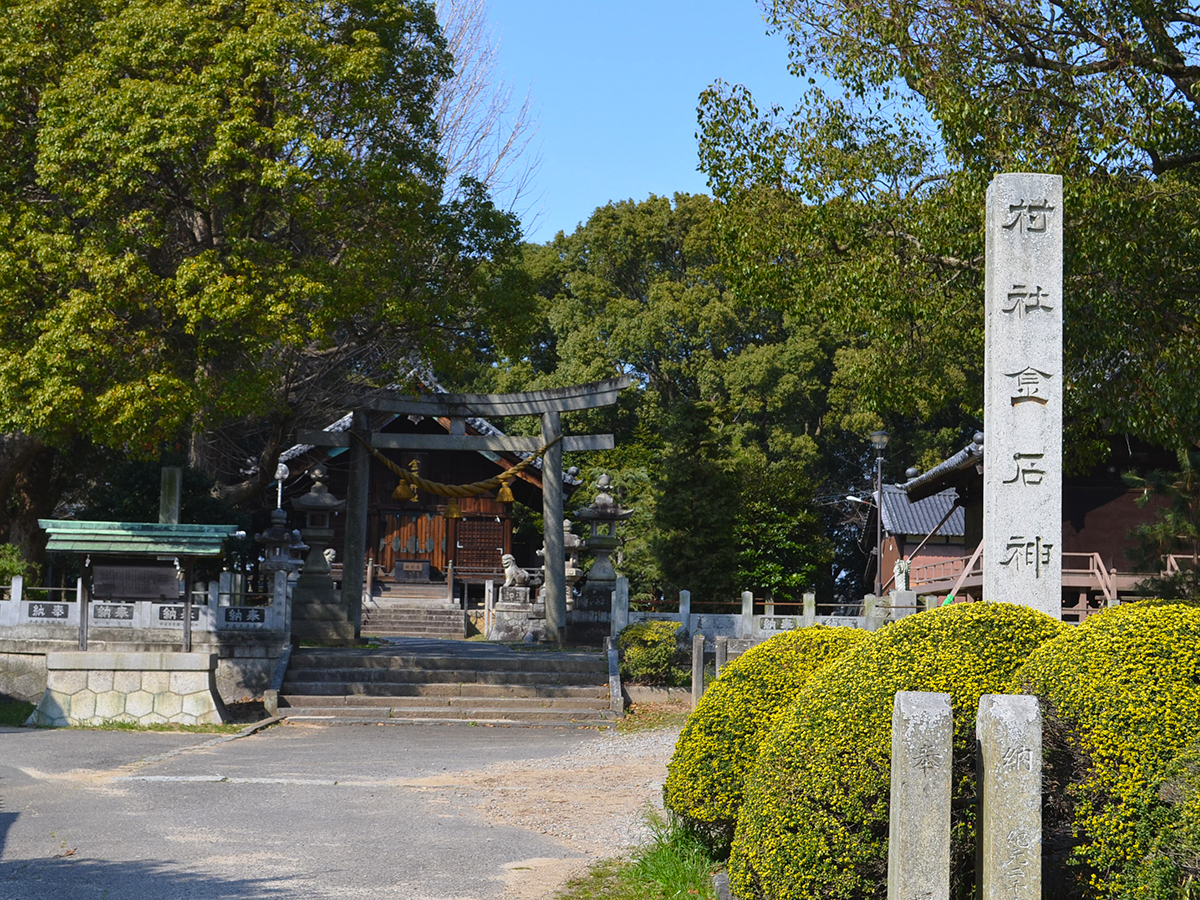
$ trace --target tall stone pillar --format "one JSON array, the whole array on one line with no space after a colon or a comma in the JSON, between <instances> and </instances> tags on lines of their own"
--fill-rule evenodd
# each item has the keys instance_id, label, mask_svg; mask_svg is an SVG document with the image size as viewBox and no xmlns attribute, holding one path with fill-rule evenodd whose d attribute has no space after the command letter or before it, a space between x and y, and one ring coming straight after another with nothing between
<instances>
[{"instance_id":1,"label":"tall stone pillar","mask_svg":"<svg viewBox=\"0 0 1200 900\"><path fill-rule=\"evenodd\" d=\"M565 628L567 622L564 541L562 528L563 514L562 445L561 440L549 448L543 457L542 477L543 483L543 513L546 623L547 637L552 641L560 644L566 639ZM549 442L561 436L561 417L558 411L542 413L542 441Z\"/></svg>"},{"instance_id":2,"label":"tall stone pillar","mask_svg":"<svg viewBox=\"0 0 1200 900\"><path fill-rule=\"evenodd\" d=\"M362 441L370 441L367 414L361 410L355 410L352 419L352 428L363 440L352 441L349 447L350 460L343 551L342 598L349 620L354 624L356 638L361 634L362 609L369 489L370 456L366 445Z\"/></svg>"},{"instance_id":3,"label":"tall stone pillar","mask_svg":"<svg viewBox=\"0 0 1200 900\"><path fill-rule=\"evenodd\" d=\"M1015 173L997 175L988 187L986 202L985 368L984 401L985 436L983 542L983 600L1028 605L1061 620L1062 524L1062 412L1063 408L1062 183L1058 175Z\"/></svg>"}]
</instances>

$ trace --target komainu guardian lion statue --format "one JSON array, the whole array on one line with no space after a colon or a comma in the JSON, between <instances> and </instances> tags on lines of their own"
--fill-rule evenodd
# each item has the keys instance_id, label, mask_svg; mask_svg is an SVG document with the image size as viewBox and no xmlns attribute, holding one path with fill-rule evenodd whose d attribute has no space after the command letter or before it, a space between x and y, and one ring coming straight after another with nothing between
<instances>
[{"instance_id":1,"label":"komainu guardian lion statue","mask_svg":"<svg viewBox=\"0 0 1200 900\"><path fill-rule=\"evenodd\" d=\"M510 554L503 554L501 560L505 575L504 587L519 586L529 586L532 582L530 574L525 570L516 564L514 557Z\"/></svg>"}]
</instances>

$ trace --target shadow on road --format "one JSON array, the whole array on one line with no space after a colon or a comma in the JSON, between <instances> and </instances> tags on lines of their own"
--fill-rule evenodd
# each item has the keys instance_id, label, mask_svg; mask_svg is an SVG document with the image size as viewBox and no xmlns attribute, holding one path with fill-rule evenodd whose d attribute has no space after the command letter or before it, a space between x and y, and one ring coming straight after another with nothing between
<instances>
[{"instance_id":1,"label":"shadow on road","mask_svg":"<svg viewBox=\"0 0 1200 900\"><path fill-rule=\"evenodd\" d=\"M160 900L185 897L194 900L262 900L297 896L294 883L288 887L278 884L282 879L249 877L232 879L178 868L149 861L127 862L111 862L64 857L58 858L0 862L0 900L67 900L108 897L123 900Z\"/></svg>"}]
</instances>

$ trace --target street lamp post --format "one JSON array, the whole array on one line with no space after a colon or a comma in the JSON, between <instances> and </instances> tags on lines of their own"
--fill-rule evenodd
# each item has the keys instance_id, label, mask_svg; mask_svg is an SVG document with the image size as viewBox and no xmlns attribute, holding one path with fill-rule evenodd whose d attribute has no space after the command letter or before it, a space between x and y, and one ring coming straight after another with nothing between
<instances>
[{"instance_id":1,"label":"street lamp post","mask_svg":"<svg viewBox=\"0 0 1200 900\"><path fill-rule=\"evenodd\" d=\"M889 434L883 430L871 433L870 440L876 451L875 493L877 526L875 596L880 597L882 592L882 470L884 451L889 439Z\"/></svg>"}]
</instances>

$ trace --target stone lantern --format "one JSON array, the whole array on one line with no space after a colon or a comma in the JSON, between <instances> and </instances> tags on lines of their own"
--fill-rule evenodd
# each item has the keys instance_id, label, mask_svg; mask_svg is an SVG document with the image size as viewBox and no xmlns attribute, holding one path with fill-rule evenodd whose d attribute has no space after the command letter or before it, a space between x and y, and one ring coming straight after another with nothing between
<instances>
[{"instance_id":1,"label":"stone lantern","mask_svg":"<svg viewBox=\"0 0 1200 900\"><path fill-rule=\"evenodd\" d=\"M615 501L610 492L612 486L610 476L602 473L597 482L597 495L592 504L576 513L576 519L581 520L590 526L590 534L581 544L582 551L595 557L582 592L569 618L573 624L581 625L585 631L608 634L612 592L616 589L617 574L610 558L620 545L620 539L616 534L616 524L633 516L633 511L621 508Z\"/></svg>"},{"instance_id":2,"label":"stone lantern","mask_svg":"<svg viewBox=\"0 0 1200 900\"><path fill-rule=\"evenodd\" d=\"M310 548L293 591L293 641L308 640L336 644L354 644L355 630L335 590L325 550L333 538L332 515L344 509L346 502L333 496L325 483L327 471L324 465L317 464L309 472L313 484L309 492L293 500L292 506L305 516L304 539Z\"/></svg>"},{"instance_id":3,"label":"stone lantern","mask_svg":"<svg viewBox=\"0 0 1200 900\"><path fill-rule=\"evenodd\" d=\"M271 514L271 525L261 533L255 535L255 541L262 545L263 559L259 567L263 573L282 571L289 574L298 571L304 565L303 552L310 548L302 541L300 531L287 529L287 517L285 511L277 507Z\"/></svg>"},{"instance_id":4,"label":"stone lantern","mask_svg":"<svg viewBox=\"0 0 1200 900\"><path fill-rule=\"evenodd\" d=\"M563 526L563 537L565 560L565 576L568 594L568 601L571 602L574 587L585 574L580 566L579 555L582 550L582 539L574 533L572 520L564 519Z\"/></svg>"}]
</instances>

